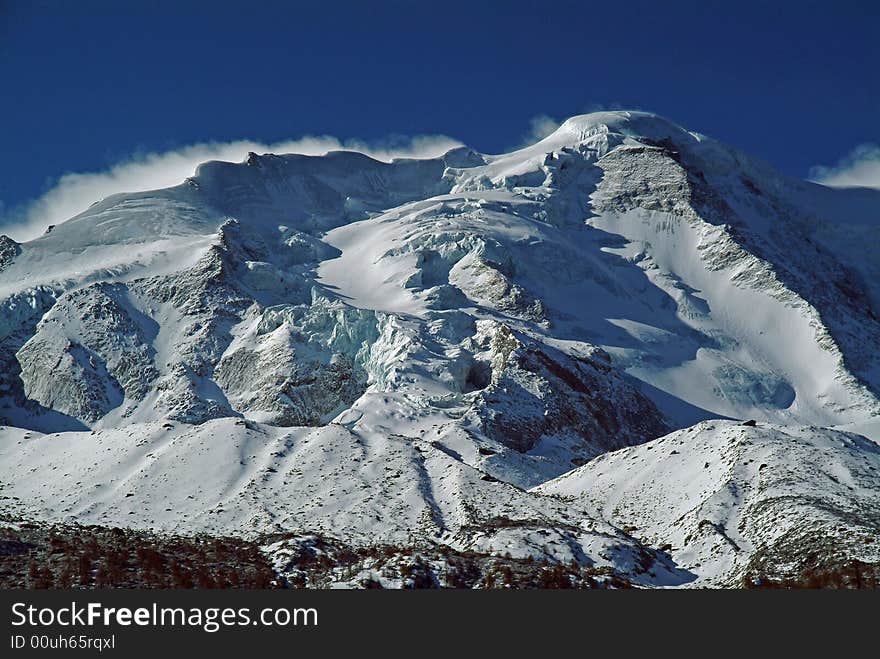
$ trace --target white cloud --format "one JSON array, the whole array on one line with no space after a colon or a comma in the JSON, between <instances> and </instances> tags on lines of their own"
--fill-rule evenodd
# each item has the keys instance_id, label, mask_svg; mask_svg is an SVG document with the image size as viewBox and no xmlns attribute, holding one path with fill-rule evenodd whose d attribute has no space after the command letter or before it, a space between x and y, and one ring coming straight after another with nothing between
<instances>
[{"instance_id":1,"label":"white cloud","mask_svg":"<svg viewBox=\"0 0 880 659\"><path fill-rule=\"evenodd\" d=\"M399 157L423 158L437 156L461 144L452 138L436 135L408 138L397 137L371 143L358 140L343 141L331 136L306 137L296 140L267 144L246 140L195 144L171 151L138 155L113 165L106 172L66 173L41 197L14 209L5 208L0 200L0 233L5 233L20 241L32 239L42 234L49 225L61 223L85 210L93 203L112 194L123 192L138 192L174 186L193 175L198 164L210 160L240 162L244 160L248 152L265 153L298 153L308 155L321 155L329 151L341 149L355 150L386 161Z\"/></svg>"},{"instance_id":2,"label":"white cloud","mask_svg":"<svg viewBox=\"0 0 880 659\"><path fill-rule=\"evenodd\" d=\"M529 135L534 143L548 136L557 130L561 123L546 115L540 115L530 119L530 131Z\"/></svg>"},{"instance_id":3,"label":"white cloud","mask_svg":"<svg viewBox=\"0 0 880 659\"><path fill-rule=\"evenodd\" d=\"M530 120L528 132L523 136L519 144L510 149L513 150L523 148L531 145L545 138L559 128L560 122L547 115L542 114L534 117Z\"/></svg>"},{"instance_id":4,"label":"white cloud","mask_svg":"<svg viewBox=\"0 0 880 659\"><path fill-rule=\"evenodd\" d=\"M829 186L840 187L862 186L867 187L880 188L880 146L868 143L857 147L835 165L831 167L817 166L812 168L810 172L810 178L815 181Z\"/></svg>"}]
</instances>

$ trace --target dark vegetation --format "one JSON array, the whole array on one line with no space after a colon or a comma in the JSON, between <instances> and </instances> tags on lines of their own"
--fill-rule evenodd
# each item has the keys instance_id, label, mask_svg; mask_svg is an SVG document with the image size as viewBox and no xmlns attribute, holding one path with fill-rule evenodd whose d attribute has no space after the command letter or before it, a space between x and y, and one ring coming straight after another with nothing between
<instances>
[{"instance_id":1,"label":"dark vegetation","mask_svg":"<svg viewBox=\"0 0 880 659\"><path fill-rule=\"evenodd\" d=\"M806 538L803 533L792 532L783 536L771 546L760 549L751 559L741 579L740 587L753 589L877 589L880 585L880 562L868 562L854 558L851 546L839 538L828 535L822 539L816 534ZM866 535L857 540L869 544L880 541L872 535Z\"/></svg>"},{"instance_id":2,"label":"dark vegetation","mask_svg":"<svg viewBox=\"0 0 880 659\"><path fill-rule=\"evenodd\" d=\"M443 546L413 548L388 545L353 547L323 536L276 535L253 541L230 537L162 535L128 529L70 524L51 524L18 520L0 525L0 589L90 589L101 588L176 589L209 589L322 588L339 581L364 588L381 588L389 585L410 588L566 589L629 588L633 584L609 568L597 568L578 564L459 551ZM880 564L858 560L832 539L806 545L801 542L805 538L783 537L780 541L755 553L734 587L753 589L829 588L836 589L871 589L880 587ZM273 542L284 548L276 574L262 548Z\"/></svg>"},{"instance_id":3,"label":"dark vegetation","mask_svg":"<svg viewBox=\"0 0 880 659\"><path fill-rule=\"evenodd\" d=\"M573 562L569 564L456 551L443 547L417 549L392 546L351 547L320 536L308 536L306 541L290 535L279 535L252 541L229 537L199 536L183 537L119 528L9 520L0 526L0 588L53 589L133 588L144 589L203 589L322 588L334 581L346 581L365 588L382 588L382 578L389 578L407 588L627 588L632 584L609 569L588 567ZM283 541L287 556L277 575L259 547Z\"/></svg>"},{"instance_id":4,"label":"dark vegetation","mask_svg":"<svg viewBox=\"0 0 880 659\"><path fill-rule=\"evenodd\" d=\"M79 588L273 588L274 573L255 543L238 539L200 536L188 538L165 536L127 529L63 524L45 524L17 521L15 527L0 527L0 588L56 589Z\"/></svg>"}]
</instances>

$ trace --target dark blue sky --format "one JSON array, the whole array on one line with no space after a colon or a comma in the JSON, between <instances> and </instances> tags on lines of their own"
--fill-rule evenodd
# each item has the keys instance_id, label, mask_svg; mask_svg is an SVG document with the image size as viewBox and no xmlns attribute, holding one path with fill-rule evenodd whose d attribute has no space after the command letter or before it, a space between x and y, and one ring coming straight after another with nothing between
<instances>
[{"instance_id":1,"label":"dark blue sky","mask_svg":"<svg viewBox=\"0 0 880 659\"><path fill-rule=\"evenodd\" d=\"M99 170L138 151L162 150L195 142L246 137L266 141L323 133L374 140L392 134L447 133L484 152L497 152L519 143L535 115L563 117L603 107L629 107L651 110L759 156L792 175L805 176L812 164L830 164L860 143L880 141L880 2L643 2L636 0L561 2L334 2L198 2L194 1L56 2L0 0L0 80L3 86L0 120L0 200L12 207L38 195L62 172Z\"/></svg>"}]
</instances>

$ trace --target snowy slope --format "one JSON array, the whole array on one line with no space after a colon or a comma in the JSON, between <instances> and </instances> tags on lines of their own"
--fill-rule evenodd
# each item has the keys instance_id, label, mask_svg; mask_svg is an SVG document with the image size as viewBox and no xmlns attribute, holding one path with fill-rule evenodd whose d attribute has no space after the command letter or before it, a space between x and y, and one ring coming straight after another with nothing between
<instances>
[{"instance_id":1,"label":"snowy slope","mask_svg":"<svg viewBox=\"0 0 880 659\"><path fill-rule=\"evenodd\" d=\"M31 514L164 529L233 532L320 531L352 542L429 542L624 566L640 562L643 582L672 584L693 580L660 553L618 529L622 522L592 500L582 507L527 491L611 451L640 444L707 419L754 419L777 428L814 426L818 442L834 426L880 439L880 369L874 347L880 340L877 239L880 192L831 189L786 178L741 153L648 113L610 112L573 117L544 140L509 154L483 155L461 146L437 158L380 162L350 151L320 156L252 154L242 163L205 162L193 177L170 189L110 196L36 240L21 245L0 236L0 366L0 462L6 494L30 502Z\"/></svg>"},{"instance_id":2,"label":"snowy slope","mask_svg":"<svg viewBox=\"0 0 880 659\"><path fill-rule=\"evenodd\" d=\"M791 577L805 570L811 553L823 553L844 563L854 559L875 565L880 559L880 495L880 447L858 435L807 426L759 425L752 427L729 421L707 421L643 445L606 454L573 471L536 489L538 493L554 495L591 508L651 546L665 547L678 565L700 576L691 586L739 585L745 580ZM768 562L773 568L769 574L761 567Z\"/></svg>"},{"instance_id":3,"label":"snowy slope","mask_svg":"<svg viewBox=\"0 0 880 659\"><path fill-rule=\"evenodd\" d=\"M446 545L459 550L580 562L590 566L612 568L645 585L674 585L691 578L662 554L645 547L615 527L573 506L529 494L514 486L487 477L429 441L395 435L356 433L336 423L317 428L275 428L229 419L218 419L197 426L173 423L135 424L122 429L43 436L9 427L0 431L0 458L8 473L45 475L38 479L3 480L3 491L10 497L5 512L35 514L42 518L74 518L86 523L114 526L136 526L160 531L201 532L251 537L274 532L306 531L332 534L356 545Z\"/></svg>"}]
</instances>

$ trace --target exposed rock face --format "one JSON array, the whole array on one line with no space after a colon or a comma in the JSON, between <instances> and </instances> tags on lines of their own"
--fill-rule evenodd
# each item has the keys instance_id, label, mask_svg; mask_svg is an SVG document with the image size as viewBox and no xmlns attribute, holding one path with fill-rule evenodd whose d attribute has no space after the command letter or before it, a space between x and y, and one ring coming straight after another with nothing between
<instances>
[{"instance_id":1,"label":"exposed rock face","mask_svg":"<svg viewBox=\"0 0 880 659\"><path fill-rule=\"evenodd\" d=\"M257 415L266 422L284 426L321 425L353 403L367 389L368 377L364 365L370 345L377 336L375 315L323 299L316 299L312 305L274 307L264 311L251 333L241 336L220 361L215 372L215 379L236 409L250 415Z\"/></svg>"},{"instance_id":2,"label":"exposed rock face","mask_svg":"<svg viewBox=\"0 0 880 659\"><path fill-rule=\"evenodd\" d=\"M127 296L127 289L120 285L99 283L62 295L40 322L34 335L18 350L16 357L21 366L21 378L26 396L51 409L55 409L85 422L94 422L122 403L124 398L134 402L144 400L156 378L157 371L153 363L154 351L150 342L158 330L155 323L134 308Z\"/></svg>"},{"instance_id":3,"label":"exposed rock face","mask_svg":"<svg viewBox=\"0 0 880 659\"><path fill-rule=\"evenodd\" d=\"M543 303L522 287L512 281L502 265L488 261L477 253L472 253L459 261L450 275L450 281L458 286L474 302L487 304L503 312L525 320L547 323L546 311Z\"/></svg>"},{"instance_id":4,"label":"exposed rock face","mask_svg":"<svg viewBox=\"0 0 880 659\"><path fill-rule=\"evenodd\" d=\"M476 356L488 364L488 369L470 378L480 390L470 414L476 417L488 436L523 454L533 449L543 440L565 443L573 448L573 459L583 461L631 442L639 443L662 434L667 428L655 406L613 370L609 356L598 348L587 355L572 356L532 342L522 343L504 324L484 328L474 343L486 350ZM482 388L478 386L488 377Z\"/></svg>"},{"instance_id":5,"label":"exposed rock face","mask_svg":"<svg viewBox=\"0 0 880 659\"><path fill-rule=\"evenodd\" d=\"M0 235L0 272L8 268L12 263L16 256L20 255L21 249L20 244L5 235Z\"/></svg>"},{"instance_id":6,"label":"exposed rock face","mask_svg":"<svg viewBox=\"0 0 880 659\"><path fill-rule=\"evenodd\" d=\"M239 292L239 288L232 275L235 267L229 256L228 250L221 246L213 246L191 269L171 276L135 282L133 286L137 294L149 305L162 310L167 319L163 347L160 356L160 376L157 386L158 397L154 405L173 419L197 424L212 418L236 414L212 379L215 367L232 339L232 330L253 302Z\"/></svg>"},{"instance_id":7,"label":"exposed rock face","mask_svg":"<svg viewBox=\"0 0 880 659\"><path fill-rule=\"evenodd\" d=\"M95 422L122 402L122 392L109 375L106 364L91 351L62 337L57 336L50 338L39 337L30 341L17 355L21 368L21 377L25 385L24 392L27 397L45 406L86 422Z\"/></svg>"}]
</instances>

